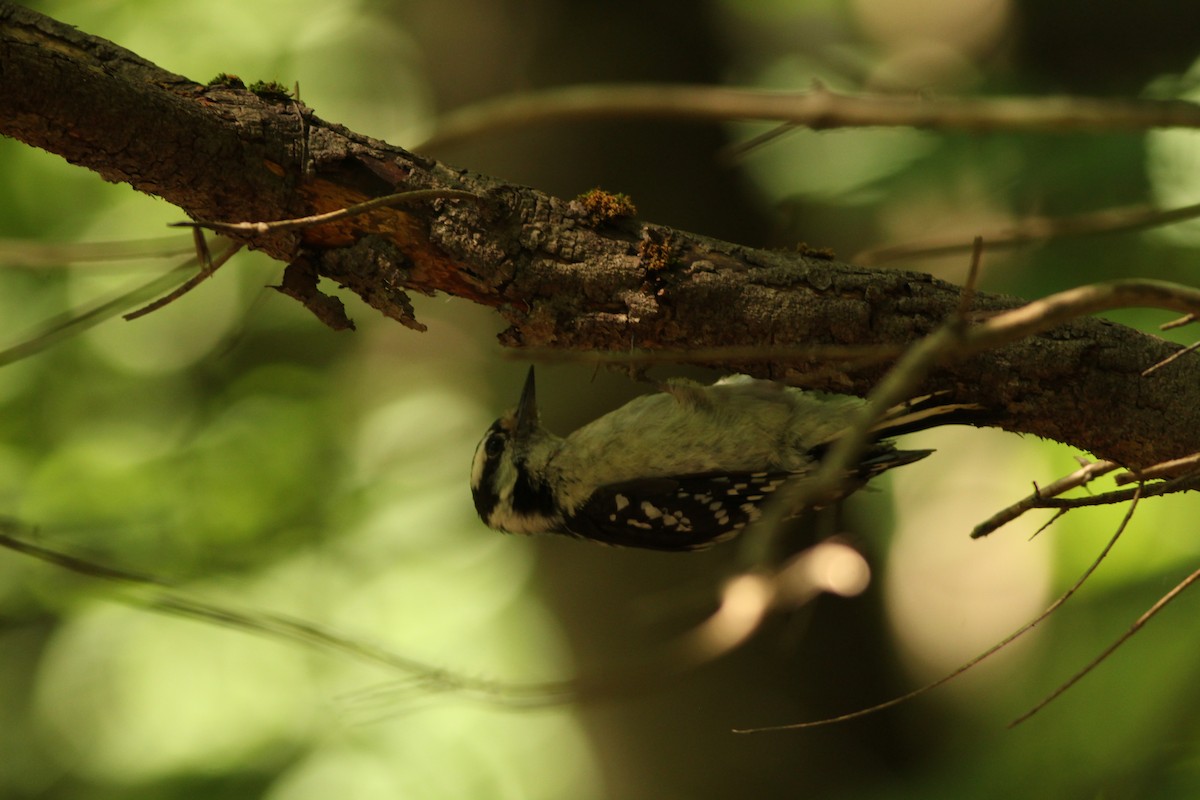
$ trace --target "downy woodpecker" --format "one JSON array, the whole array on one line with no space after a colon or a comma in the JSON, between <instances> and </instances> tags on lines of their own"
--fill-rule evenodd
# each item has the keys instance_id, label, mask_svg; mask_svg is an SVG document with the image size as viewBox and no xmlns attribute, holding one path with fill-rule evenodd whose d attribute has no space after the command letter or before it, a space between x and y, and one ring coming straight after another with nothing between
<instances>
[{"instance_id":1,"label":"downy woodpecker","mask_svg":"<svg viewBox=\"0 0 1200 800\"><path fill-rule=\"evenodd\" d=\"M472 465L471 486L476 510L489 527L514 534L559 533L616 545L675 551L696 550L730 538L760 517L762 507L783 484L812 473L831 444L845 431L865 401L855 397L810 392L742 375L727 377L709 386L687 381L670 382L661 392L642 396L561 438L540 426L536 404L534 370L530 369L518 407L493 422L477 448ZM932 450L898 450L888 437L945 424L978 421L982 407L973 404L940 404L935 394L897 406L872 428L873 440L845 477L839 497L849 494L881 472L925 458Z\"/></svg>"}]
</instances>

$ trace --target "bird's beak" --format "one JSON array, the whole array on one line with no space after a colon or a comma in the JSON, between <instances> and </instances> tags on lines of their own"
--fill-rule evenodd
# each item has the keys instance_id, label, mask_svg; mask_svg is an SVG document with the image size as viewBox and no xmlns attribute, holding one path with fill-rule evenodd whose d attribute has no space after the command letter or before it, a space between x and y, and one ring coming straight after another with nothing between
<instances>
[{"instance_id":1,"label":"bird's beak","mask_svg":"<svg viewBox=\"0 0 1200 800\"><path fill-rule=\"evenodd\" d=\"M516 422L516 434L518 438L531 435L538 425L538 415L536 403L536 393L534 367L531 365L517 409Z\"/></svg>"}]
</instances>

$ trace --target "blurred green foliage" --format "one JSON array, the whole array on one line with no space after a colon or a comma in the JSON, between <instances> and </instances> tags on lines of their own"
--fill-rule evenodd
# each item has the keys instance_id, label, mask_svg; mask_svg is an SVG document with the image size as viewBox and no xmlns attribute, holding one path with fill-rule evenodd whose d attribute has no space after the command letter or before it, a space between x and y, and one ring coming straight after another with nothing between
<instances>
[{"instance_id":1,"label":"blurred green foliage","mask_svg":"<svg viewBox=\"0 0 1200 800\"><path fill-rule=\"evenodd\" d=\"M857 498L836 523L871 554L878 577L870 594L852 601L826 601L771 623L755 641L722 663L639 697L520 714L438 693L420 679L339 653L148 611L128 591L0 551L0 797L242 798L411 797L1193 797L1198 788L1193 597L1186 596L1075 689L1014 731L1004 725L1081 667L1200 562L1194 497L1148 501L1085 589L1026 642L937 694L861 721L800 733L732 736L730 728L814 719L885 700L939 675L1032 617L1086 568L1118 526L1123 508L1076 512L1028 542L1043 517L968 543L973 522L1075 467L1067 448L993 432L956 431L913 444L940 449L880 491ZM592 671L640 654L705 613L718 581L736 567L735 547L679 558L493 535L473 517L465 475L477 436L515 396L523 369L498 357L496 316L461 302L418 298L423 337L375 318L371 310L346 297L359 332L334 334L270 286L281 265L242 254L177 303L130 324L116 319L0 371L0 512L41 544L170 581L176 591L251 615L277 613L473 677L532 682ZM34 6L201 82L221 72L293 86L322 117L402 145L429 130L435 112L500 93L579 80L675 80L802 89L816 79L834 88L980 94L1188 90L1200 5L1153 0L1112 15L1086 12L1064 27L1055 9L1033 3L824 2L574 3L567 0L192 3L55 1ZM1145 202L1196 203L1196 134L975 136L892 130L793 133L724 167L715 153L755 130L618 121L504 133L443 155L448 162L571 197L595 185L630 194L644 218L758 246L833 246L843 258L869 247L942 233L990 231L1029 214L1071 214ZM163 235L179 211L11 141L0 141L0 238L48 243L95 242ZM1162 231L1059 241L987 257L983 288L1031 297L1097 279L1136 275L1194 282L1195 232L1179 225ZM47 319L143 283L184 258L0 269L0 347L24 340ZM548 423L563 432L639 391L618 375L560 366L541 373ZM905 263L959 281L965 256ZM1119 320L1152 331L1160 316L1130 311Z\"/></svg>"}]
</instances>

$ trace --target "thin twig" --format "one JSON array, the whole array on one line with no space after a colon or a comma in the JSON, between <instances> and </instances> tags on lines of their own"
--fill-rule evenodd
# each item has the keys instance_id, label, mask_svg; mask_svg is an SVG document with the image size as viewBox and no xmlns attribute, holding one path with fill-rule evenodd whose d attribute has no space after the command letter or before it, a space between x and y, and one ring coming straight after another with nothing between
<instances>
[{"instance_id":1,"label":"thin twig","mask_svg":"<svg viewBox=\"0 0 1200 800\"><path fill-rule=\"evenodd\" d=\"M934 690L963 674L1039 625L1064 604L1077 592L1105 559L1125 530L1138 503L1136 496L1121 523L1100 553L1074 583L1040 614L995 644L946 675L928 684L893 699L862 709L833 717L813 721L746 729L734 729L733 733L755 733L805 729L853 720L896 706Z\"/></svg>"},{"instance_id":2,"label":"thin twig","mask_svg":"<svg viewBox=\"0 0 1200 800\"><path fill-rule=\"evenodd\" d=\"M1135 621L1128 630L1079 671L1036 705L1009 724L1009 728L1015 727L1030 718L1077 683L1131 638L1155 616L1200 578L1200 568L1192 573L1163 596Z\"/></svg>"},{"instance_id":3,"label":"thin twig","mask_svg":"<svg viewBox=\"0 0 1200 800\"><path fill-rule=\"evenodd\" d=\"M1158 463L1145 468L1120 474L1115 477L1115 482L1120 485L1136 482L1156 479L1178 477L1186 477L1186 473L1194 473L1200 465L1200 453L1194 453L1190 455Z\"/></svg>"},{"instance_id":4,"label":"thin twig","mask_svg":"<svg viewBox=\"0 0 1200 800\"><path fill-rule=\"evenodd\" d=\"M427 189L402 192L378 197L330 212L289 219L266 222L262 221L252 222L186 221L171 223L171 227L193 227L204 228L219 232L262 235L274 232L315 226L357 216L379 208L438 199L481 200L480 196L467 191L447 189Z\"/></svg>"},{"instance_id":5,"label":"thin twig","mask_svg":"<svg viewBox=\"0 0 1200 800\"><path fill-rule=\"evenodd\" d=\"M70 338L119 314L124 310L155 296L177 285L184 280L184 274L190 272L197 264L196 256L192 256L174 268L131 290L106 300L97 301L83 308L58 315L45 323L39 333L12 346L0 351L0 367L13 363L41 352L58 343Z\"/></svg>"},{"instance_id":6,"label":"thin twig","mask_svg":"<svg viewBox=\"0 0 1200 800\"><path fill-rule=\"evenodd\" d=\"M1074 498L1044 498L1034 507L1061 509L1071 509L1116 504L1131 500L1136 490L1128 489L1113 491L1093 496ZM1190 474L1164 482L1145 485L1140 493L1143 498L1166 495L1200 488L1200 474Z\"/></svg>"},{"instance_id":7,"label":"thin twig","mask_svg":"<svg viewBox=\"0 0 1200 800\"><path fill-rule=\"evenodd\" d=\"M1176 351L1155 364L1147 368L1141 373L1142 377L1146 377L1159 369L1168 365L1179 358L1200 348L1200 340Z\"/></svg>"},{"instance_id":8,"label":"thin twig","mask_svg":"<svg viewBox=\"0 0 1200 800\"><path fill-rule=\"evenodd\" d=\"M477 678L443 669L342 635L309 622L274 613L244 611L183 595L170 583L159 578L107 566L32 543L4 532L25 527L15 520L0 518L0 546L84 576L142 589L137 595L119 595L121 599L153 610L335 651L408 674L403 686L428 691L452 692L506 708L544 707L568 702L642 693L672 677L713 661L737 648L757 630L762 619L778 606L796 607L823 592L850 595L862 591L866 583L830 580L829 573L846 573L846 569L830 570L829 559L863 558L842 543L824 542L797 555L773 576L750 574L736 576L724 589L718 609L711 616L657 652L640 658L636 663L569 680L528 683L511 683Z\"/></svg>"},{"instance_id":9,"label":"thin twig","mask_svg":"<svg viewBox=\"0 0 1200 800\"><path fill-rule=\"evenodd\" d=\"M735 166L753 152L789 134L802 130L800 126L790 122L778 125L768 130L744 140L730 143L719 150L717 156L718 162L726 166Z\"/></svg>"},{"instance_id":10,"label":"thin twig","mask_svg":"<svg viewBox=\"0 0 1200 800\"><path fill-rule=\"evenodd\" d=\"M1027 511L1037 508L1045 508L1038 503L1048 498L1055 497L1067 491L1084 485L1101 476L1119 468L1117 463L1106 461L1099 461L1090 463L1044 487L1035 486L1035 491L1030 495L1006 507L979 524L972 530L970 537L974 539L980 538L994 532L1004 525L1018 518Z\"/></svg>"},{"instance_id":11,"label":"thin twig","mask_svg":"<svg viewBox=\"0 0 1200 800\"><path fill-rule=\"evenodd\" d=\"M956 355L965 356L982 350L996 347L1031 336L1080 317L1103 311L1134 307L1158 308L1186 313L1200 313L1200 290L1177 283L1146 279L1125 279L1087 285L1063 291L1014 309L996 314L967 331Z\"/></svg>"},{"instance_id":12,"label":"thin twig","mask_svg":"<svg viewBox=\"0 0 1200 800\"><path fill-rule=\"evenodd\" d=\"M1161 209L1144 206L1117 208L1060 217L1027 217L983 234L989 250L1009 249L1054 239L1136 231L1178 223L1200 216L1200 203L1173 209ZM871 248L855 254L853 263L876 265L904 259L957 255L971 249L972 245L965 234L949 234L942 236Z\"/></svg>"},{"instance_id":13,"label":"thin twig","mask_svg":"<svg viewBox=\"0 0 1200 800\"><path fill-rule=\"evenodd\" d=\"M29 556L81 575L113 582L162 587L170 585L164 580L148 575L106 566L78 557L37 545L6 533L0 532L0 547ZM7 530L16 530L25 526L10 518L0 518L0 528Z\"/></svg>"},{"instance_id":14,"label":"thin twig","mask_svg":"<svg viewBox=\"0 0 1200 800\"><path fill-rule=\"evenodd\" d=\"M193 246L178 235L150 239L102 242L50 243L27 240L0 238L0 265L7 267L60 267L71 263L167 258L189 253Z\"/></svg>"},{"instance_id":15,"label":"thin twig","mask_svg":"<svg viewBox=\"0 0 1200 800\"><path fill-rule=\"evenodd\" d=\"M1076 97L934 98L922 95L855 95L833 92L823 87L803 92L776 92L742 88L669 84L578 85L506 96L456 110L443 116L432 136L412 149L426 153L504 130L554 122L605 119L660 118L716 122L743 120L787 122L816 129L875 126L905 126L941 130L1057 132L1116 130L1141 131L1156 127L1200 127L1200 106L1181 100L1112 100Z\"/></svg>"},{"instance_id":16,"label":"thin twig","mask_svg":"<svg viewBox=\"0 0 1200 800\"><path fill-rule=\"evenodd\" d=\"M189 292L215 273L215 271L229 261L243 246L239 243L232 243L215 261L211 256L204 241L203 234L200 228L193 228L199 238L197 245L199 257L201 261L201 268L199 272L169 293L139 309L128 313L122 317L127 321L131 321L164 307Z\"/></svg>"},{"instance_id":17,"label":"thin twig","mask_svg":"<svg viewBox=\"0 0 1200 800\"><path fill-rule=\"evenodd\" d=\"M268 233L320 225L367 213L378 208L436 199L461 199L480 200L479 196L470 192L455 190L429 189L402 192L379 197L330 212L298 218L268 222L246 222L232 223L209 221L191 221L172 223L172 227L191 227L197 236L196 244L204 265L199 273L167 295L140 309L125 315L125 319L131 321L164 307L189 292L209 277L235 253L236 249L229 251L215 264L207 256L207 249L200 229L208 229L219 232L264 235Z\"/></svg>"},{"instance_id":18,"label":"thin twig","mask_svg":"<svg viewBox=\"0 0 1200 800\"><path fill-rule=\"evenodd\" d=\"M1181 318L1164 323L1160 325L1160 329L1165 331L1184 326L1190 324L1196 320L1197 316L1198 315L1189 313Z\"/></svg>"},{"instance_id":19,"label":"thin twig","mask_svg":"<svg viewBox=\"0 0 1200 800\"><path fill-rule=\"evenodd\" d=\"M121 599L159 611L211 623L215 622L248 632L268 635L344 653L359 659L406 672L428 689L468 693L497 704L523 707L564 702L563 692L570 692L569 683L505 684L459 674L393 653L381 647L357 641L308 622L276 614L242 611L186 596L178 592L172 584L160 578L100 564L23 540L0 530L0 546L87 577L151 590L139 597L129 596ZM0 519L0 529L15 530L24 526L12 519Z\"/></svg>"},{"instance_id":20,"label":"thin twig","mask_svg":"<svg viewBox=\"0 0 1200 800\"><path fill-rule=\"evenodd\" d=\"M1068 509L1059 509L1051 517L1030 535L1030 541L1039 536L1047 530L1059 519L1068 513Z\"/></svg>"},{"instance_id":21,"label":"thin twig","mask_svg":"<svg viewBox=\"0 0 1200 800\"><path fill-rule=\"evenodd\" d=\"M963 287L956 314L957 318L960 322L965 321L968 313L974 302L981 265L981 261L984 245L984 241L981 236L977 236L973 239L971 260L967 280Z\"/></svg>"}]
</instances>

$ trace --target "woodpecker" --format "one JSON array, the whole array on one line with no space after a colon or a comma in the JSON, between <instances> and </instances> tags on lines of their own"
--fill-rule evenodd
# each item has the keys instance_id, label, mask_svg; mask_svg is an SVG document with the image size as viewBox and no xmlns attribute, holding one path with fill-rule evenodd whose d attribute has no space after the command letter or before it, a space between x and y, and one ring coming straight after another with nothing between
<instances>
[{"instance_id":1,"label":"woodpecker","mask_svg":"<svg viewBox=\"0 0 1200 800\"><path fill-rule=\"evenodd\" d=\"M669 382L660 392L641 396L562 438L541 426L538 416L534 371L531 366L518 406L494 421L473 454L471 491L479 517L491 528L515 534L559 533L612 545L687 552L730 539L761 516L763 506L781 486L815 472L827 450L850 425L865 401L851 396L811 392L743 375L728 376L708 386L683 380ZM982 406L939 402L939 395L928 395L895 407L871 429L873 440L844 479L839 497L849 494L880 473L927 457L932 450L899 450L887 437L941 425L979 421Z\"/></svg>"}]
</instances>

